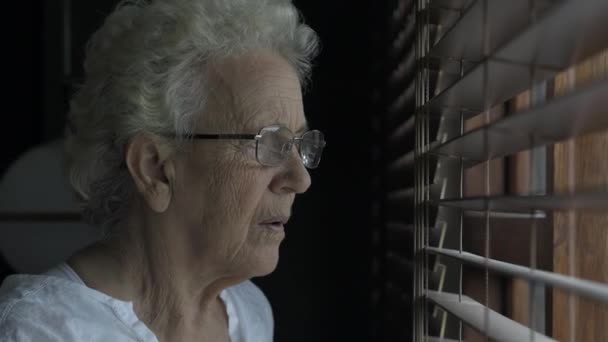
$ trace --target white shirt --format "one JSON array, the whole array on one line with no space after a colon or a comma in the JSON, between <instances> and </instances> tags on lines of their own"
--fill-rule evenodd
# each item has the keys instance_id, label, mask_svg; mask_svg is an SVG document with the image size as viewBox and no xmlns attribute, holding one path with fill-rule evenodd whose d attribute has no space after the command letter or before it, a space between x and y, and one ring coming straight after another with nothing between
<instances>
[{"instance_id":1,"label":"white shirt","mask_svg":"<svg viewBox=\"0 0 608 342\"><path fill-rule=\"evenodd\" d=\"M27 342L60 341L64 342L79 341L103 341L120 342L125 341L158 342L156 335L135 315L132 302L121 301L88 287L67 264L63 263L41 275L14 275L7 277L0 288L0 342L14 341ZM271 342L273 337L273 319L270 304L260 289L248 280L240 284L226 289L219 294L227 309L230 342Z\"/></svg>"}]
</instances>

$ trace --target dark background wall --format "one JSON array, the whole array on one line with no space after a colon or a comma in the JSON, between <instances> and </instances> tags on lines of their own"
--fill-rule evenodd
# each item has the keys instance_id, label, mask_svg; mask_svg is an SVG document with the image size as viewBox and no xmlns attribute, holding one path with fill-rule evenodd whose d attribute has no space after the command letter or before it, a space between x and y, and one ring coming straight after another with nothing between
<instances>
[{"instance_id":1,"label":"dark background wall","mask_svg":"<svg viewBox=\"0 0 608 342\"><path fill-rule=\"evenodd\" d=\"M371 236L370 228L371 112L373 39L380 29L373 19L378 10L378 2L368 1L355 2L344 0L322 1L296 1L307 22L321 37L323 49L314 69L312 87L305 97L307 116L312 126L325 132L328 144L321 167L312 173L313 185L296 203L293 221L287 226L287 237L282 246L279 266L271 276L255 280L268 296L274 308L277 341L370 341L370 284ZM86 40L117 2L108 0L66 1L62 0L14 1L6 12L4 82L6 87L0 138L0 172L4 172L9 164L29 148L60 136L63 128L71 78L78 78L82 71L83 48ZM70 18L66 31L64 18ZM68 13L63 11L66 4L70 4ZM5 266L0 272L10 272Z\"/></svg>"}]
</instances>

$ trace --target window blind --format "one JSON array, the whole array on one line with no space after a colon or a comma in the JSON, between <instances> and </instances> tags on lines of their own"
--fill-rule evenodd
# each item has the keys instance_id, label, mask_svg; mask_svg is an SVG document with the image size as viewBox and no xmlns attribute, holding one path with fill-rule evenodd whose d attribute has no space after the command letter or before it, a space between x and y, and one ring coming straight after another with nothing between
<instances>
[{"instance_id":1,"label":"window blind","mask_svg":"<svg viewBox=\"0 0 608 342\"><path fill-rule=\"evenodd\" d=\"M386 92L384 194L386 254L386 301L392 303L397 297L412 313L392 318L387 335L402 341L466 341L489 340L512 341L607 341L608 301L608 162L604 161L608 144L608 1L601 0L399 0L390 5Z\"/></svg>"}]
</instances>

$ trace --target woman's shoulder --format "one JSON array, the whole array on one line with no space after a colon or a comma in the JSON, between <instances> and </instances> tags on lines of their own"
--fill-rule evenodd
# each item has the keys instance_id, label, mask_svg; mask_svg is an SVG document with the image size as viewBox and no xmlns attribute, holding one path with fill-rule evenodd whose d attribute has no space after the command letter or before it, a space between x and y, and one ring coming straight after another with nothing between
<instances>
[{"instance_id":1,"label":"woman's shoulder","mask_svg":"<svg viewBox=\"0 0 608 342\"><path fill-rule=\"evenodd\" d=\"M44 311L52 311L58 305L60 305L67 292L72 292L69 286L62 286L58 284L58 280L53 277L41 275L23 275L19 274L10 276L5 279L0 287L0 327L3 327L7 322L17 318L24 319L31 314L38 314ZM67 303L63 303L64 308Z\"/></svg>"},{"instance_id":2,"label":"woman's shoulder","mask_svg":"<svg viewBox=\"0 0 608 342\"><path fill-rule=\"evenodd\" d=\"M121 324L117 318L116 313L120 308L114 305L100 294L87 290L86 286L55 277L43 275L13 275L4 280L0 289L0 341L75 341L90 337L91 332L100 331L106 328L117 328L121 331ZM113 336L106 336L96 335L92 340L102 340Z\"/></svg>"},{"instance_id":3,"label":"woman's shoulder","mask_svg":"<svg viewBox=\"0 0 608 342\"><path fill-rule=\"evenodd\" d=\"M21 274L17 275L12 275L6 278L0 287L0 324L13 315L17 315L21 312L36 308L37 312L44 311L55 312L60 310L66 312L83 307L84 305L102 308L105 301L104 297L91 293L87 293L86 287L70 281L56 277L44 275L30 275Z\"/></svg>"},{"instance_id":4,"label":"woman's shoulder","mask_svg":"<svg viewBox=\"0 0 608 342\"><path fill-rule=\"evenodd\" d=\"M246 281L226 289L222 292L221 297L225 303L230 322L231 338L237 341L272 341L274 326L273 316L271 306L268 300L262 291L252 281ZM234 338L237 336L241 338Z\"/></svg>"}]
</instances>

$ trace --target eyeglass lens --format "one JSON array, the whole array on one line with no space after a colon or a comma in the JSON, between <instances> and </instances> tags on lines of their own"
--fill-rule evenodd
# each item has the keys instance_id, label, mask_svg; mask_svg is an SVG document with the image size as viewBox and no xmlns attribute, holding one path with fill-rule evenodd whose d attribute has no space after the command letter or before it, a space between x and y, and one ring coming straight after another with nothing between
<instances>
[{"instance_id":1,"label":"eyeglass lens","mask_svg":"<svg viewBox=\"0 0 608 342\"><path fill-rule=\"evenodd\" d=\"M281 126L273 126L264 128L260 132L260 137L257 142L256 151L256 155L259 162L264 165L273 166L280 164L289 154L292 148L294 141L293 134L288 128ZM323 134L319 131L314 130L306 132L302 135L301 139L297 140L298 150L304 165L308 168L316 168L319 164L325 143Z\"/></svg>"}]
</instances>

